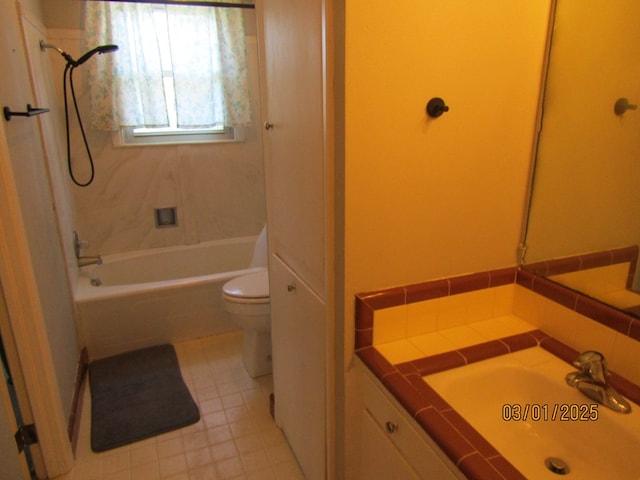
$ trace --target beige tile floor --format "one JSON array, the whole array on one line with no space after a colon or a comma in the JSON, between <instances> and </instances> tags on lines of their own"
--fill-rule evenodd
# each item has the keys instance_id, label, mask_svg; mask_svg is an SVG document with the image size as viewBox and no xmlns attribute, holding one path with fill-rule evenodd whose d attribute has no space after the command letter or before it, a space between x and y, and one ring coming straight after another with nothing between
<instances>
[{"instance_id":1,"label":"beige tile floor","mask_svg":"<svg viewBox=\"0 0 640 480\"><path fill-rule=\"evenodd\" d=\"M200 408L201 418L198 423L163 435L99 454L92 452L90 446L90 402L89 389L85 389L75 469L59 480L161 480L242 479L296 480L304 478L283 434L275 424L269 412L269 395L272 391L272 377L266 376L251 380L244 369L241 359L241 333L234 333L194 340L175 345L184 379Z\"/></svg>"}]
</instances>

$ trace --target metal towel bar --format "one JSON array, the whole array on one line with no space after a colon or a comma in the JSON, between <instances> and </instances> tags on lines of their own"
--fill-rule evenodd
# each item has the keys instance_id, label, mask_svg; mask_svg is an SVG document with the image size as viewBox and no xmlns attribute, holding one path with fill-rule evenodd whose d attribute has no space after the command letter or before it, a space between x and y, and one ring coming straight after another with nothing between
<instances>
[{"instance_id":1,"label":"metal towel bar","mask_svg":"<svg viewBox=\"0 0 640 480\"><path fill-rule=\"evenodd\" d=\"M10 121L12 116L18 116L29 117L49 112L49 109L45 108L33 108L30 103L26 105L27 112L14 112L7 106L3 107L3 112L5 120Z\"/></svg>"}]
</instances>

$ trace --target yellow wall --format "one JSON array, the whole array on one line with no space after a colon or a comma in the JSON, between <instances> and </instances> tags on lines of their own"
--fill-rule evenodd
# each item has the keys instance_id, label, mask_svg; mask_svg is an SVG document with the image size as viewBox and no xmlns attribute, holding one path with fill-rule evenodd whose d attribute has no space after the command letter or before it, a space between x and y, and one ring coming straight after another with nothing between
<instances>
[{"instance_id":1,"label":"yellow wall","mask_svg":"<svg viewBox=\"0 0 640 480\"><path fill-rule=\"evenodd\" d=\"M357 458L358 432L358 394L354 371L348 367L353 349L354 293L466 273L515 265L525 199L547 27L550 0L526 1L500 0L404 0L397 2L362 0L348 0L345 15L344 239L345 349L346 356L344 422L346 459ZM424 110L429 99L436 96L444 98L451 110L436 120L428 120ZM358 462L345 461L347 476L354 476Z\"/></svg>"},{"instance_id":2,"label":"yellow wall","mask_svg":"<svg viewBox=\"0 0 640 480\"><path fill-rule=\"evenodd\" d=\"M535 2L447 0L408 0L393 3L377 1L353 0L346 3L345 171L346 191L345 257L347 324L350 320L351 297L356 292L516 264L516 255L522 218L549 9L549 0ZM425 113L426 102L433 96L443 97L451 109L438 119L429 120Z\"/></svg>"}]
</instances>

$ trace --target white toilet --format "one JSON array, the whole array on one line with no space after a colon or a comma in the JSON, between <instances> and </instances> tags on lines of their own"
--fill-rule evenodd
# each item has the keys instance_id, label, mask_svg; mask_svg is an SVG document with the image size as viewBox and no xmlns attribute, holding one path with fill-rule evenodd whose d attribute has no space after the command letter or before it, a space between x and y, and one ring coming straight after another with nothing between
<instances>
[{"instance_id":1,"label":"white toilet","mask_svg":"<svg viewBox=\"0 0 640 480\"><path fill-rule=\"evenodd\" d=\"M272 373L271 352L271 326L269 289L267 263L268 254L267 250L266 225L257 239L252 260L250 266L254 268L263 268L263 270L238 277L223 285L223 298L226 311L233 315L233 320L236 324L244 329L243 348L243 363L250 376L256 377Z\"/></svg>"}]
</instances>

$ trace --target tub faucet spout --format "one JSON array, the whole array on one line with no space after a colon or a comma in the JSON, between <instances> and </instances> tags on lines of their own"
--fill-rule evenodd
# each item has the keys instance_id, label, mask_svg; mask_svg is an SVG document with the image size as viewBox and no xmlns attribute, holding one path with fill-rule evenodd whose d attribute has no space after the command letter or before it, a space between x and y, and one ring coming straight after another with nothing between
<instances>
[{"instance_id":1,"label":"tub faucet spout","mask_svg":"<svg viewBox=\"0 0 640 480\"><path fill-rule=\"evenodd\" d=\"M631 407L627 400L612 387L608 381L608 373L604 356L600 353L595 351L585 351L572 363L580 370L576 372L572 372L566 375L565 379L567 384L576 388L585 395L601 404L621 413L630 413Z\"/></svg>"},{"instance_id":2,"label":"tub faucet spout","mask_svg":"<svg viewBox=\"0 0 640 480\"><path fill-rule=\"evenodd\" d=\"M102 264L102 260L100 256L81 256L80 252L82 247L86 246L87 242L81 241L77 232L73 231L74 252L78 262L78 266L81 267L98 264Z\"/></svg>"},{"instance_id":3,"label":"tub faucet spout","mask_svg":"<svg viewBox=\"0 0 640 480\"><path fill-rule=\"evenodd\" d=\"M102 260L100 256L80 256L78 257L77 258L79 267L82 267L90 265L97 265L102 264Z\"/></svg>"}]
</instances>

